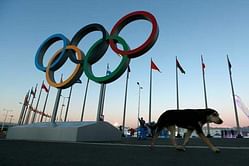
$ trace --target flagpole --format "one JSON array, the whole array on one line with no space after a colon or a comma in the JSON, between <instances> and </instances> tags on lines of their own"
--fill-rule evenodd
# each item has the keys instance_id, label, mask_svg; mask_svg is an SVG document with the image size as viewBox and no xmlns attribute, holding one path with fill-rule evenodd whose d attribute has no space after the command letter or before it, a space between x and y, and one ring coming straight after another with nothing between
<instances>
[{"instance_id":1,"label":"flagpole","mask_svg":"<svg viewBox=\"0 0 249 166\"><path fill-rule=\"evenodd\" d=\"M177 55L176 57L176 96L177 106L177 110L179 110L179 95L178 80L178 73L177 64L178 60L177 59ZM177 138L181 138L180 132L180 128L178 126L177 131Z\"/></svg>"},{"instance_id":2,"label":"flagpole","mask_svg":"<svg viewBox=\"0 0 249 166\"><path fill-rule=\"evenodd\" d=\"M28 113L25 121L25 124L28 124L30 119L31 114L33 107L32 107L35 97L38 84L36 84L35 93L34 92L33 97L31 103L29 107Z\"/></svg>"},{"instance_id":3,"label":"flagpole","mask_svg":"<svg viewBox=\"0 0 249 166\"><path fill-rule=\"evenodd\" d=\"M205 108L207 109L208 108L207 97L206 87L205 74L204 68L205 68L203 60L203 56L201 55L202 70L203 85L204 90L204 94ZM207 137L211 138L209 137L211 137L210 132L210 125L211 124L207 123Z\"/></svg>"},{"instance_id":4,"label":"flagpole","mask_svg":"<svg viewBox=\"0 0 249 166\"><path fill-rule=\"evenodd\" d=\"M86 100L88 89L89 82L89 78L88 77L87 82L85 92L83 104L82 108L81 119L81 123L83 120L85 108Z\"/></svg>"},{"instance_id":5,"label":"flagpole","mask_svg":"<svg viewBox=\"0 0 249 166\"><path fill-rule=\"evenodd\" d=\"M72 91L73 84L70 88L70 90L68 100L67 106L65 114L64 122L66 122L68 111L71 97Z\"/></svg>"},{"instance_id":6,"label":"flagpole","mask_svg":"<svg viewBox=\"0 0 249 166\"><path fill-rule=\"evenodd\" d=\"M140 113L140 102L141 90L143 89L142 85L141 87L139 82L137 82L138 88L139 88L138 93L138 118L137 116L138 120L137 126L139 127L139 123Z\"/></svg>"},{"instance_id":7,"label":"flagpole","mask_svg":"<svg viewBox=\"0 0 249 166\"><path fill-rule=\"evenodd\" d=\"M21 124L24 124L25 119L29 106L29 102L32 94L30 92L29 95L27 102L28 101L27 105L24 111L24 114L21 120Z\"/></svg>"},{"instance_id":8,"label":"flagpole","mask_svg":"<svg viewBox=\"0 0 249 166\"><path fill-rule=\"evenodd\" d=\"M49 84L48 90L45 101L42 113L41 117L40 122L42 122L45 111L46 106L48 97L50 90L50 86Z\"/></svg>"},{"instance_id":9,"label":"flagpole","mask_svg":"<svg viewBox=\"0 0 249 166\"><path fill-rule=\"evenodd\" d=\"M228 55L227 56L228 65L230 80L231 88L232 92L233 102L235 114L236 121L237 127L237 138L243 138L243 135L242 137L239 123L237 108L236 103L234 90L232 76L231 68L231 64L229 60Z\"/></svg>"},{"instance_id":10,"label":"flagpole","mask_svg":"<svg viewBox=\"0 0 249 166\"><path fill-rule=\"evenodd\" d=\"M40 89L39 96L38 97L36 105L32 118L31 123L34 123L36 116L36 112L38 108L38 105L40 100L42 89L41 87ZM43 80L42 85L44 82Z\"/></svg>"},{"instance_id":11,"label":"flagpole","mask_svg":"<svg viewBox=\"0 0 249 166\"><path fill-rule=\"evenodd\" d=\"M150 89L149 93L150 91L149 96L149 123L151 123L151 105L152 91L152 68L150 68ZM152 59L151 58L151 60L152 60Z\"/></svg>"},{"instance_id":12,"label":"flagpole","mask_svg":"<svg viewBox=\"0 0 249 166\"><path fill-rule=\"evenodd\" d=\"M55 122L57 113L60 100L60 98L62 90L63 89L59 88L58 87L57 94L54 106L52 115L51 120L52 125L56 126L54 125L56 125ZM61 75L61 81L59 82L62 82L62 79L63 75Z\"/></svg>"},{"instance_id":13,"label":"flagpole","mask_svg":"<svg viewBox=\"0 0 249 166\"><path fill-rule=\"evenodd\" d=\"M32 109L32 107L35 96L33 96L31 102L31 103L28 108L27 113L27 114L24 124L28 124L29 122L30 116Z\"/></svg>"},{"instance_id":14,"label":"flagpole","mask_svg":"<svg viewBox=\"0 0 249 166\"><path fill-rule=\"evenodd\" d=\"M28 106L27 101L28 103L29 90L25 96L21 111L18 122L18 125L20 125L23 117L26 106Z\"/></svg>"},{"instance_id":15,"label":"flagpole","mask_svg":"<svg viewBox=\"0 0 249 166\"><path fill-rule=\"evenodd\" d=\"M130 70L129 72L129 67L128 65L127 72L126 80L125 95L124 104L123 119L123 136L125 136L125 131L124 133L125 127L125 123L126 115L126 111L127 97L128 84L129 74Z\"/></svg>"}]
</instances>

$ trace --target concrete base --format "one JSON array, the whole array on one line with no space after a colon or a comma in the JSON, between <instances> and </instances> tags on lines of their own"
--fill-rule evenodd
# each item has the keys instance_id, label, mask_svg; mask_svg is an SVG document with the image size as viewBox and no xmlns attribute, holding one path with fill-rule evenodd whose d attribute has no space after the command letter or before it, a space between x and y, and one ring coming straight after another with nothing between
<instances>
[{"instance_id":1,"label":"concrete base","mask_svg":"<svg viewBox=\"0 0 249 166\"><path fill-rule=\"evenodd\" d=\"M62 142L67 141L71 142L88 141L100 142L105 141L121 141L121 137L122 133L116 128L107 122L101 122L90 121L86 122L61 122L51 123L47 122L43 123L36 123L34 124L17 126L9 128L6 139L23 140L46 141L58 141Z\"/></svg>"}]
</instances>

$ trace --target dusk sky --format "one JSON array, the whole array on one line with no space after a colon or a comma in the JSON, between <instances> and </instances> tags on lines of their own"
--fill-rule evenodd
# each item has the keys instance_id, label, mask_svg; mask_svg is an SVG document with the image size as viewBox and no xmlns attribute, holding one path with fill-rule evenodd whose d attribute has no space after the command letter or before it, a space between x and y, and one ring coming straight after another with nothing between
<instances>
[{"instance_id":1,"label":"dusk sky","mask_svg":"<svg viewBox=\"0 0 249 166\"><path fill-rule=\"evenodd\" d=\"M235 92L241 98L245 105L249 106L249 2L245 0L207 0L190 0L186 1L176 0L127 0L123 1L113 0L76 0L72 1L60 0L44 0L40 1L24 0L0 0L0 75L1 79L0 86L1 90L0 97L0 121L3 121L5 113L3 109L13 110L14 121L18 120L23 100L26 93L38 83L38 93L41 86L42 80L48 86L44 72L39 71L35 66L35 55L42 42L52 35L60 33L66 36L69 40L83 27L92 23L98 23L104 26L109 33L117 21L128 13L143 10L152 13L156 18L159 28L159 36L154 46L146 53L140 57L131 59L130 65L131 71L129 80L126 125L132 127L136 127L138 110L138 81L143 88L141 92L141 115L148 122L150 61L151 57L162 73L153 70L152 105L152 120L156 121L160 114L168 109L176 109L175 57L177 57L186 74L179 73L179 82L180 108L205 108L204 101L201 64L201 55L203 55L205 65L208 107L217 109L224 121L222 127L232 127L236 126L234 110L226 56L229 55L232 66L232 73ZM104 109L105 120L111 123L122 124L126 74L123 74L119 79L107 85ZM147 39L151 31L151 23L142 19L129 24L121 31L120 35L127 42L131 49L139 46ZM84 73L81 77L82 84L74 84L68 116L70 121L76 121L80 119L87 78ZM100 85L90 80L84 120L96 120L96 116L99 97ZM121 58L109 48L104 57L93 66L94 73L99 76L105 75L107 63L113 71L119 63ZM98 31L90 34L80 42L78 47L85 53L102 36ZM73 71L75 64L68 62L56 72L56 80L59 81L62 73L66 78ZM57 50L63 46L60 40L46 52L43 62L45 66ZM52 88L49 97L46 113L51 114L54 105L57 89ZM238 106L238 113L241 126L249 126L249 119ZM38 108L38 111L42 109L47 94L43 91ZM62 96L68 96L69 88L62 91ZM58 113L60 113L62 101L60 103ZM34 107L37 101L37 97L34 102ZM65 107L63 111L64 117ZM214 127L218 125L210 125Z\"/></svg>"}]
</instances>

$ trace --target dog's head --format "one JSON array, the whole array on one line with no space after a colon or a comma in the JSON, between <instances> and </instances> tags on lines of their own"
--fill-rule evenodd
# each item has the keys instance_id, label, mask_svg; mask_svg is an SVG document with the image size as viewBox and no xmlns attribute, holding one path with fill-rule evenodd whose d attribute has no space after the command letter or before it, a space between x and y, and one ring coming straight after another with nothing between
<instances>
[{"instance_id":1,"label":"dog's head","mask_svg":"<svg viewBox=\"0 0 249 166\"><path fill-rule=\"evenodd\" d=\"M212 122L218 124L222 124L223 122L223 120L219 117L219 113L215 110L211 109L207 109L207 122L211 123Z\"/></svg>"}]
</instances>

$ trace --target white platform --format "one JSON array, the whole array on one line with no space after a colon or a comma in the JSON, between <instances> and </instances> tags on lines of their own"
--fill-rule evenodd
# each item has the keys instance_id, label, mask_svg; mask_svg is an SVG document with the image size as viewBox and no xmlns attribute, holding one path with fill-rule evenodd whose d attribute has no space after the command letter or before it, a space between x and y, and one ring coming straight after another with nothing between
<instances>
[{"instance_id":1,"label":"white platform","mask_svg":"<svg viewBox=\"0 0 249 166\"><path fill-rule=\"evenodd\" d=\"M26 125L15 126L10 128L7 133L7 139L22 140L47 141L58 141L62 142L67 141L71 142L88 141L100 142L105 141L120 141L122 133L116 128L107 122L101 122L90 121L86 122L57 122L53 124L49 122L37 123Z\"/></svg>"}]
</instances>

